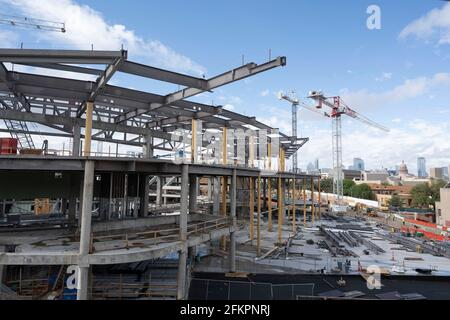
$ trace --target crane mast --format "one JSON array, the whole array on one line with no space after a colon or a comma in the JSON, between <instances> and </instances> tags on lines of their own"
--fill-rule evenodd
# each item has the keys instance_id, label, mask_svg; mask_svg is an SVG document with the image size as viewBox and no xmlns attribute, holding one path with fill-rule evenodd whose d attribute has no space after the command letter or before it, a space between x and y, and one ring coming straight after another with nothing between
<instances>
[{"instance_id":1,"label":"crane mast","mask_svg":"<svg viewBox=\"0 0 450 320\"><path fill-rule=\"evenodd\" d=\"M22 17L0 14L0 24L3 24L15 27L29 28L37 30L59 32L66 33L65 23L49 21L41 19ZM23 121L11 120L4 119L4 122L12 137L17 139L19 146L22 148L34 149L35 147L32 137L29 131L27 123ZM9 106L0 103L0 108L7 109ZM23 95L22 99L16 99L23 104L26 99Z\"/></svg>"},{"instance_id":2,"label":"crane mast","mask_svg":"<svg viewBox=\"0 0 450 320\"><path fill-rule=\"evenodd\" d=\"M65 33L66 31L65 24L64 23L32 18L15 16L10 15L0 14L0 24L4 24L16 27L28 28L40 30L45 31L49 31L60 32Z\"/></svg>"},{"instance_id":3,"label":"crane mast","mask_svg":"<svg viewBox=\"0 0 450 320\"><path fill-rule=\"evenodd\" d=\"M297 114L298 108L300 101L296 98L294 93L292 93L292 96L285 95L281 92L279 92L277 97L281 100L284 99L292 104L292 136L291 138L293 144L297 141ZM299 172L298 171L298 156L296 151L292 156L292 171L295 173Z\"/></svg>"},{"instance_id":4,"label":"crane mast","mask_svg":"<svg viewBox=\"0 0 450 320\"><path fill-rule=\"evenodd\" d=\"M345 212L347 209L343 201L343 182L344 178L342 158L342 115L347 115L364 123L384 131L390 131L387 128L369 119L355 111L345 104L339 96L327 98L319 91L311 91L308 96L317 103L316 108L321 110L324 105L331 109L331 113L324 113L325 116L332 118L332 143L333 165L333 192L336 196L335 204L333 207L333 211L338 212Z\"/></svg>"}]
</instances>

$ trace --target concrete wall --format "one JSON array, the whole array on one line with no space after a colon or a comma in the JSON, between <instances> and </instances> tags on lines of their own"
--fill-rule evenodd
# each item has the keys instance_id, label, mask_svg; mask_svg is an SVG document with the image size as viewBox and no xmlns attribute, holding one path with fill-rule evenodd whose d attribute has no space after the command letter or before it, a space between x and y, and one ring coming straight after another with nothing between
<instances>
[{"instance_id":1,"label":"concrete wall","mask_svg":"<svg viewBox=\"0 0 450 320\"><path fill-rule=\"evenodd\" d=\"M436 216L437 222L438 224L450 227L450 188L442 188L440 191L440 195L441 201L436 203Z\"/></svg>"}]
</instances>

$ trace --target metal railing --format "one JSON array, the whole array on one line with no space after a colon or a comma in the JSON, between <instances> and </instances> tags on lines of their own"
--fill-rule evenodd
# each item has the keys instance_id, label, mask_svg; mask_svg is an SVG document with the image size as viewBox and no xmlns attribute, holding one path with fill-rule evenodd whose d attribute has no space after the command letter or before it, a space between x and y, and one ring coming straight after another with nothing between
<instances>
[{"instance_id":1,"label":"metal railing","mask_svg":"<svg viewBox=\"0 0 450 320\"><path fill-rule=\"evenodd\" d=\"M150 244L154 244L159 241L178 241L180 229L178 228L158 229L141 232L131 232L118 234L99 236L91 235L91 248L90 252L99 252L95 248L96 243L118 240L122 241L122 243L114 244L114 249L127 249L133 247L146 245L141 241L152 240ZM227 217L222 217L217 219L188 224L187 231L187 235L195 235L229 227L231 224L231 219ZM140 243L134 243L134 241L138 242Z\"/></svg>"},{"instance_id":2,"label":"metal railing","mask_svg":"<svg viewBox=\"0 0 450 320\"><path fill-rule=\"evenodd\" d=\"M189 299L204 300L296 300L298 296L314 296L315 284L313 283L285 284L277 284L258 282L235 281L208 279L191 279L191 290Z\"/></svg>"}]
</instances>

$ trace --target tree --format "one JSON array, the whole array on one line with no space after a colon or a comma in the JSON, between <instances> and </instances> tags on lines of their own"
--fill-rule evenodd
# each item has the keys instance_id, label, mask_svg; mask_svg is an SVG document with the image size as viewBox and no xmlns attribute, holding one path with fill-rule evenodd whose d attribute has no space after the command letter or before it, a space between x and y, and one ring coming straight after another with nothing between
<instances>
[{"instance_id":1,"label":"tree","mask_svg":"<svg viewBox=\"0 0 450 320\"><path fill-rule=\"evenodd\" d=\"M428 208L431 203L431 189L428 183L423 183L415 186L411 189L412 205L413 207L424 208Z\"/></svg>"},{"instance_id":2,"label":"tree","mask_svg":"<svg viewBox=\"0 0 450 320\"><path fill-rule=\"evenodd\" d=\"M393 195L389 201L388 202L389 206L397 208L402 208L403 206L403 202L401 198L397 195Z\"/></svg>"},{"instance_id":3,"label":"tree","mask_svg":"<svg viewBox=\"0 0 450 320\"><path fill-rule=\"evenodd\" d=\"M344 179L343 182L343 195L346 196L352 196L352 187L356 186L355 185L355 182L352 180L348 179Z\"/></svg>"},{"instance_id":4,"label":"tree","mask_svg":"<svg viewBox=\"0 0 450 320\"><path fill-rule=\"evenodd\" d=\"M436 180L432 182L431 189L431 198L432 204L434 207L435 203L435 202L440 201L440 189L445 187L445 186L447 183L443 180Z\"/></svg>"},{"instance_id":5,"label":"tree","mask_svg":"<svg viewBox=\"0 0 450 320\"><path fill-rule=\"evenodd\" d=\"M333 191L333 179L331 178L326 178L321 180L321 192L328 193L332 193Z\"/></svg>"},{"instance_id":6,"label":"tree","mask_svg":"<svg viewBox=\"0 0 450 320\"><path fill-rule=\"evenodd\" d=\"M373 192L369 185L365 184L358 184L360 185L355 185L352 187L351 188L351 193L353 197L361 199L372 200L376 200L376 196Z\"/></svg>"},{"instance_id":7,"label":"tree","mask_svg":"<svg viewBox=\"0 0 450 320\"><path fill-rule=\"evenodd\" d=\"M412 206L422 208L428 208L432 205L435 209L435 203L440 200L440 189L444 187L446 183L442 180L436 180L432 181L431 185L427 183L420 184L415 186L411 191L412 201Z\"/></svg>"}]
</instances>

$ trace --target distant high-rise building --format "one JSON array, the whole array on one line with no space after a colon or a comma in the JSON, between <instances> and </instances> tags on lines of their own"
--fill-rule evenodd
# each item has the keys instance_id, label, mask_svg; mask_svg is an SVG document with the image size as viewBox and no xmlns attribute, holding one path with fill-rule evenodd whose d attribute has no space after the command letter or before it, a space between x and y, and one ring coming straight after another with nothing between
<instances>
[{"instance_id":1,"label":"distant high-rise building","mask_svg":"<svg viewBox=\"0 0 450 320\"><path fill-rule=\"evenodd\" d=\"M442 168L444 177L448 178L449 176L449 167L444 167Z\"/></svg>"},{"instance_id":2,"label":"distant high-rise building","mask_svg":"<svg viewBox=\"0 0 450 320\"><path fill-rule=\"evenodd\" d=\"M314 164L314 168L317 172L320 168L319 165L319 160L320 159L316 158Z\"/></svg>"},{"instance_id":3,"label":"distant high-rise building","mask_svg":"<svg viewBox=\"0 0 450 320\"><path fill-rule=\"evenodd\" d=\"M309 173L313 173L315 169L314 166L314 164L310 162L307 166L307 172Z\"/></svg>"},{"instance_id":4,"label":"distant high-rise building","mask_svg":"<svg viewBox=\"0 0 450 320\"><path fill-rule=\"evenodd\" d=\"M444 173L444 172L443 168L430 168L430 177L436 179L443 179Z\"/></svg>"},{"instance_id":5,"label":"distant high-rise building","mask_svg":"<svg viewBox=\"0 0 450 320\"><path fill-rule=\"evenodd\" d=\"M363 160L359 158L354 158L353 160L353 164L352 169L355 170L364 171L365 169L365 165Z\"/></svg>"},{"instance_id":6,"label":"distant high-rise building","mask_svg":"<svg viewBox=\"0 0 450 320\"><path fill-rule=\"evenodd\" d=\"M418 177L421 178L425 178L427 177L426 166L426 160L424 157L420 157L418 158L417 159Z\"/></svg>"}]
</instances>

